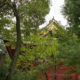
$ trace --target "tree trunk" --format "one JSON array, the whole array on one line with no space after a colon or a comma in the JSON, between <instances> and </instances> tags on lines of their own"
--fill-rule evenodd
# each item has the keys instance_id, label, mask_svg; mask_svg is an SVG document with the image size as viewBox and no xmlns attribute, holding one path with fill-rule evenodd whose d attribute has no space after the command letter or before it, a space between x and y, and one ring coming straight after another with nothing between
<instances>
[{"instance_id":1,"label":"tree trunk","mask_svg":"<svg viewBox=\"0 0 80 80\"><path fill-rule=\"evenodd\" d=\"M13 6L13 11L16 18L16 28L17 36L16 49L13 60L12 60L10 65L8 77L7 75L6 80L11 80L11 79L14 74L14 73L16 66L17 59L20 52L21 44L21 36L20 23L20 19L18 10L16 6L16 5L15 1L12 6Z\"/></svg>"}]
</instances>

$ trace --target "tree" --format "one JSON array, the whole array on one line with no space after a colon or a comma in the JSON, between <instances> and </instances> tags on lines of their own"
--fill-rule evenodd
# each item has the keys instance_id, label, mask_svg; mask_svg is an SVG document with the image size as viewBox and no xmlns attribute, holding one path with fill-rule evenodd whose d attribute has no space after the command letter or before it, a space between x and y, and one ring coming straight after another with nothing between
<instances>
[{"instance_id":1,"label":"tree","mask_svg":"<svg viewBox=\"0 0 80 80\"><path fill-rule=\"evenodd\" d=\"M48 3L49 5L49 0L43 0L45 1L40 0L36 1L30 1L26 0L24 1L20 1L16 2L20 4L18 4L18 9L21 21L21 27L22 35L24 35L22 39L25 38L26 40L26 36L30 36L32 34L36 32L36 31L39 27L38 26L44 22L44 16L49 12L49 8ZM3 10L1 7L1 14L0 12L1 18L4 18L0 20L1 26L2 26L2 22L4 27L3 26L2 29L1 28L0 30L2 30L3 33L4 31L4 36L7 40L6 36L8 37L8 39L12 40L12 36L13 37L13 41L16 35L14 34L16 34L15 30L16 30L14 26L16 26L15 23L15 21L13 22L12 18L15 18L10 7L4 6ZM3 13L5 10L6 13L5 14ZM5 34L9 34L9 36L8 36ZM4 25L3 21L4 22L6 23ZM14 32L13 33L13 34L10 33ZM5 28L4 30L3 28ZM43 10L45 11L42 11Z\"/></svg>"},{"instance_id":2,"label":"tree","mask_svg":"<svg viewBox=\"0 0 80 80\"><path fill-rule=\"evenodd\" d=\"M80 67L79 63L80 59L79 57L80 53L79 54L80 50L80 48L79 50L80 46L79 39L77 35L69 33L67 30L62 31L61 29L60 32L58 30L58 34L57 32L55 36L59 36L58 39L58 41L60 45L58 48L59 51L58 58L61 58L59 59L63 61L62 62L66 63L68 66L73 66L77 68L79 72L79 67Z\"/></svg>"},{"instance_id":3,"label":"tree","mask_svg":"<svg viewBox=\"0 0 80 80\"><path fill-rule=\"evenodd\" d=\"M15 69L15 65L19 54L20 53L21 43L21 36L20 23L20 19L18 10L16 4L15 0L12 4L12 5L9 6L12 7L13 12L15 17L16 17L16 28L17 36L16 49L13 60L12 61L10 65L9 73L6 79L7 80L11 80L11 78Z\"/></svg>"},{"instance_id":4,"label":"tree","mask_svg":"<svg viewBox=\"0 0 80 80\"><path fill-rule=\"evenodd\" d=\"M41 0L36 1L36 0L35 1L23 0L25 1L21 0L12 0L14 1L8 0L1 1L3 0L1 0L0 3L2 3L0 6L1 6L0 11L0 13L1 17L0 15L1 21L4 19L4 16L8 19L10 20L11 19L7 17L9 16L10 17L15 17L16 19L16 23L12 26L16 26L16 34L17 32L16 37L16 49L15 54L10 66L9 73L6 79L7 80L11 80L13 74L15 70L16 64L17 59L20 52L21 44L21 29L23 26L24 30L22 31L25 31L25 29L28 31L26 31L28 35L29 31L27 30L31 30L31 28L35 28L36 29L35 27L37 27L44 21L44 17L47 12L48 14L49 9L48 6L48 2L50 1L46 0L43 1ZM4 25L3 23L3 27L1 29L5 26L6 22L5 23ZM41 10L44 9L44 11ZM22 33L24 34L26 33ZM2 24L1 25L2 27ZM11 30L11 27L10 28Z\"/></svg>"},{"instance_id":5,"label":"tree","mask_svg":"<svg viewBox=\"0 0 80 80\"><path fill-rule=\"evenodd\" d=\"M63 9L63 13L68 21L68 23L70 26L70 28L68 28L71 33L74 33L78 35L79 37L80 33L80 10L79 9L80 5L80 1L79 0L73 1L75 0L65 0L65 4Z\"/></svg>"}]
</instances>

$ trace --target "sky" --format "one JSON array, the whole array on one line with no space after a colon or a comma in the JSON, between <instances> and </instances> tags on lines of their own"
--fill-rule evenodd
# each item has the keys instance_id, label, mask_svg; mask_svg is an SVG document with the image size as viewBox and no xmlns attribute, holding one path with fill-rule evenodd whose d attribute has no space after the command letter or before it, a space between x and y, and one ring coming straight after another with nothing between
<instances>
[{"instance_id":1,"label":"sky","mask_svg":"<svg viewBox=\"0 0 80 80\"><path fill-rule=\"evenodd\" d=\"M64 4L64 0L50 0L50 6L49 4L50 10L49 15L48 13L45 17L45 23L44 23L38 27L42 28L45 27L47 24L48 26L49 21L54 17L55 20L59 22L64 26L66 27L67 23L67 21L64 17L61 12L62 10L62 8Z\"/></svg>"}]
</instances>

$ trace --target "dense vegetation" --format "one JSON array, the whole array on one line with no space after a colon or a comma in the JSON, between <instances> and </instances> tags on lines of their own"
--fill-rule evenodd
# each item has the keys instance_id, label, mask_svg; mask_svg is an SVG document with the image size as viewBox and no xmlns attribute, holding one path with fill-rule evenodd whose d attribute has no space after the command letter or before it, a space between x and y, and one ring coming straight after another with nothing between
<instances>
[{"instance_id":1,"label":"dense vegetation","mask_svg":"<svg viewBox=\"0 0 80 80\"><path fill-rule=\"evenodd\" d=\"M80 55L80 47L79 28L79 12L76 12L76 7L77 9L79 5L79 1L77 0L76 2L72 0L65 0L65 4L63 12L65 15L67 19L70 26L69 29L65 29L64 26L61 25L57 22L53 20L49 23L49 25L42 29L38 29L40 28L38 26L44 22L44 18L45 16L49 11L49 0L0 0L0 80L40 80L40 75L42 71L45 75L45 78L42 80L48 80L47 73L48 68L52 66L56 67L55 68L55 70L54 79L56 80L56 77L58 66L59 63L62 62L66 64L66 66L74 66L78 72L80 72L80 68L79 70L80 64L79 65L80 59L79 57ZM11 58L10 54L13 53L14 53ZM9 49L10 51L7 50Z\"/></svg>"},{"instance_id":2,"label":"dense vegetation","mask_svg":"<svg viewBox=\"0 0 80 80\"><path fill-rule=\"evenodd\" d=\"M65 0L65 5L64 6L63 13L65 16L68 22L70 27L69 26L69 31L72 33L74 33L79 36L80 36L80 9L79 11L80 5L80 1L79 0L73 1L75 0Z\"/></svg>"}]
</instances>

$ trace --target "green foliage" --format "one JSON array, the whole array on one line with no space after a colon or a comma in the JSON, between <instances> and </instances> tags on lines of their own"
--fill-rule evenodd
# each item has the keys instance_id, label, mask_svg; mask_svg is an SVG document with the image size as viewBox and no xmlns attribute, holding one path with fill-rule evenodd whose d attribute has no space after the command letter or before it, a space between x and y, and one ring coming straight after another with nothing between
<instances>
[{"instance_id":1,"label":"green foliage","mask_svg":"<svg viewBox=\"0 0 80 80\"><path fill-rule=\"evenodd\" d=\"M47 0L42 1L42 0L38 0L38 1L36 0L36 1L32 1L26 5L25 5L25 8L27 10L27 14L24 15L23 13L23 16L25 16L25 18L22 17L23 18L22 20L25 27L25 28L23 29L24 34L26 38L27 35L30 35L30 34L35 33L37 28L38 29L40 24L42 24L44 22L44 18L46 14L49 12L49 6L48 3L50 2ZM20 9L23 10L23 8ZM26 16L25 15L26 15Z\"/></svg>"},{"instance_id":2,"label":"green foliage","mask_svg":"<svg viewBox=\"0 0 80 80\"><path fill-rule=\"evenodd\" d=\"M0 64L3 59L2 65L1 63L0 65L0 80L5 80L5 79L8 74L9 65L11 61L8 54L6 52L6 55L2 55L2 59L3 58L1 61L1 53L0 56Z\"/></svg>"},{"instance_id":3,"label":"green foliage","mask_svg":"<svg viewBox=\"0 0 80 80\"><path fill-rule=\"evenodd\" d=\"M7 74L8 70L7 69L9 68L5 67L1 67L3 68L0 68L0 80L5 80L5 78Z\"/></svg>"},{"instance_id":4,"label":"green foliage","mask_svg":"<svg viewBox=\"0 0 80 80\"><path fill-rule=\"evenodd\" d=\"M6 54L7 52L7 51L4 44L3 40L0 39L0 54Z\"/></svg>"},{"instance_id":5,"label":"green foliage","mask_svg":"<svg viewBox=\"0 0 80 80\"><path fill-rule=\"evenodd\" d=\"M13 77L12 80L34 80L37 78L39 78L38 74L40 71L47 72L48 66L49 64L49 66L53 64L57 66L57 64L61 61L62 61L71 66L75 66L78 68L80 67L79 63L80 61L80 57L79 59L80 53L80 44L79 40L77 36L79 32L79 27L80 23L79 22L79 18L80 14L75 10L79 9L79 2L71 0L66 0L65 2L64 13L67 18L69 23L71 27L70 30L77 34L73 34L69 32L63 28L58 24L53 27L57 27L51 31L53 32L51 34L48 28L44 30L40 30L39 31L38 26L44 22L44 16L48 13L49 9L48 3L50 2L47 0L30 0L32 1L24 0L18 0L17 3L19 2L18 6L17 7L19 12L21 23L20 22L21 26L22 35L21 33L22 39L22 43L23 43L21 47L21 53L18 57L17 63L16 66L16 73ZM14 16L12 10L8 7L8 9L6 9L6 7L0 9L0 34L4 34L4 38L2 39L9 40L10 38L11 42L6 43L6 46L12 45L11 48L14 49L15 49L16 35L15 21L14 21L11 19L15 17ZM1 73L3 74L3 77L1 78L0 79L4 80L3 78L6 76L9 63L10 60L6 59L7 63L8 61L8 66L6 63L7 68L2 69ZM5 49L3 43L0 42L0 48L2 49L1 53L5 53ZM10 1L11 5L12 4L11 0ZM5 6L8 6L7 3ZM49 25L52 26L53 24ZM39 64L36 66L34 65ZM56 64L55 62L56 60ZM46 61L43 61L44 60ZM32 67L33 66L35 67Z\"/></svg>"},{"instance_id":6,"label":"green foliage","mask_svg":"<svg viewBox=\"0 0 80 80\"><path fill-rule=\"evenodd\" d=\"M17 63L17 67L22 69L26 69L30 66L37 64L39 64L43 61L40 60L47 60L49 63L49 61L53 63L54 63L54 57L58 57L57 56L59 52L58 48L59 44L57 39L53 37L49 37L51 36L47 37L49 36L45 37L41 36L39 31L36 35L33 35L27 39L25 40L27 40L22 46L21 50L23 51L22 55L19 55L19 57ZM32 48L30 48L31 45ZM25 43L25 47L24 45Z\"/></svg>"},{"instance_id":7,"label":"green foliage","mask_svg":"<svg viewBox=\"0 0 80 80\"><path fill-rule=\"evenodd\" d=\"M37 28L38 30L39 25L43 23L44 22L44 18L45 16L49 11L49 0L43 0L45 1L40 0L36 0L32 1L24 0L25 1L21 0L18 0L17 3L19 3L18 8L19 13L21 21L21 27L22 35L22 39L27 38L25 37L32 35L30 34L36 33ZM13 11L10 6L10 5L14 3L11 2L11 0L10 1L8 0L7 2L1 1L2 4L4 2L5 3L4 7L0 8L0 27L1 25L0 30L0 34L4 34L4 38L7 39L11 40L12 38L13 42L15 40L16 42L16 36L15 21L13 19L15 18L13 12Z\"/></svg>"},{"instance_id":8,"label":"green foliage","mask_svg":"<svg viewBox=\"0 0 80 80\"><path fill-rule=\"evenodd\" d=\"M80 10L79 9L80 5L80 1L79 0L73 1L75 0L65 0L65 5L63 11L63 13L68 21L68 22L70 26L69 31L72 33L74 33L78 35L79 37L80 33L80 27L79 29L80 25L79 27L80 23L80 17L79 19L80 15Z\"/></svg>"},{"instance_id":9,"label":"green foliage","mask_svg":"<svg viewBox=\"0 0 80 80\"><path fill-rule=\"evenodd\" d=\"M65 38L61 37L61 39L59 40L60 42L59 41L60 45L59 50L60 50L59 53L60 51L59 56L62 60L63 61L67 64L71 66L74 66L79 67L79 61L80 61L79 57L80 53L79 54L80 49L78 48L80 48L79 43L80 45L79 40L77 36L73 34L73 35L68 33L68 34L63 37ZM64 39L65 39L65 40L64 41Z\"/></svg>"}]
</instances>

